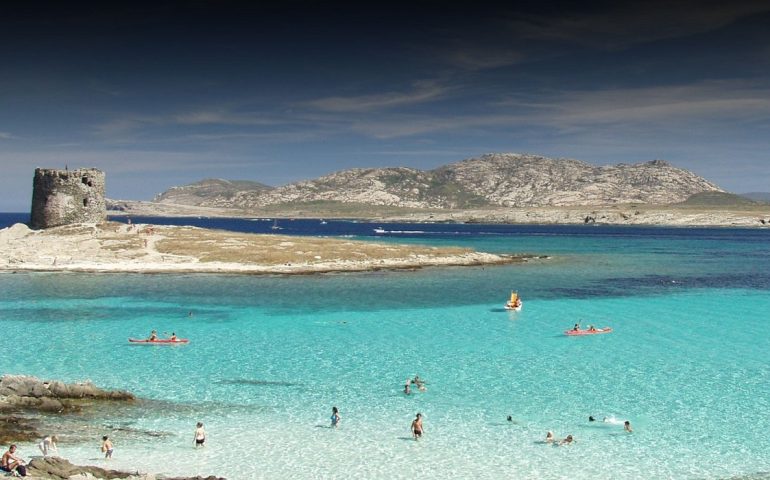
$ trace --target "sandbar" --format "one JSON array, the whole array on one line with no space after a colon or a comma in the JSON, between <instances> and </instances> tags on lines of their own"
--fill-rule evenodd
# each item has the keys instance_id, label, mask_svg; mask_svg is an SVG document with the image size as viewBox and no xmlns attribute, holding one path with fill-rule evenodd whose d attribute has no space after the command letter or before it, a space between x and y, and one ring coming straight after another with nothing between
<instances>
[{"instance_id":1,"label":"sandbar","mask_svg":"<svg viewBox=\"0 0 770 480\"><path fill-rule=\"evenodd\" d=\"M17 224L0 231L0 271L90 272L109 273L223 273L246 274L304 274L367 271L386 269L409 269L434 266L463 266L504 264L525 261L533 256L491 254L458 247L438 247L381 243L348 239L243 233L186 226L165 226L107 222L99 224L77 224L33 231L23 224Z\"/></svg>"}]
</instances>

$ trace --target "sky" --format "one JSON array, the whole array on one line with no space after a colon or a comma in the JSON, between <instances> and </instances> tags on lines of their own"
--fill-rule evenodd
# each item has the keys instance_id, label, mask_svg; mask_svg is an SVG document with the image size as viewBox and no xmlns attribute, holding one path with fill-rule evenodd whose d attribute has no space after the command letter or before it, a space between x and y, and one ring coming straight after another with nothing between
<instances>
[{"instance_id":1,"label":"sky","mask_svg":"<svg viewBox=\"0 0 770 480\"><path fill-rule=\"evenodd\" d=\"M147 200L168 188L208 178L252 180L276 186L349 168L406 166L427 169L492 152L516 152L577 159L598 165L663 160L695 172L733 192L770 191L770 3L765 0L596 2L513 1L501 8L477 2L451 7L448 2L220 1L79 3L28 1L2 2L0 22L0 211L29 211L34 168L95 167L106 171L109 198Z\"/></svg>"}]
</instances>

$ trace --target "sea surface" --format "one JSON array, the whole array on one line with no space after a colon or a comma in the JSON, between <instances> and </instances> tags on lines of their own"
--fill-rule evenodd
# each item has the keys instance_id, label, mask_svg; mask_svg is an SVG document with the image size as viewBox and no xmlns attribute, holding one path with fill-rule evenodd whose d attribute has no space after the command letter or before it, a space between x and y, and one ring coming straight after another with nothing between
<instances>
[{"instance_id":1,"label":"sea surface","mask_svg":"<svg viewBox=\"0 0 770 480\"><path fill-rule=\"evenodd\" d=\"M136 407L110 407L50 422L48 429L62 437L60 453L72 461L176 475L215 474L232 479L320 478L719 479L770 471L770 230L747 229L421 224L379 224L315 220L275 221L271 219L133 218L134 222L196 225L244 231L333 236L402 243L469 246L482 251L546 255L550 257L518 265L304 276L134 275L30 273L0 273L0 324L6 343L0 354L0 371L70 381L89 379L101 387L131 390L144 400ZM190 339L186 346L132 346L126 338L147 336L152 329ZM562 333L576 323L613 327L612 334L570 338ZM404 380L417 374L427 382L427 391L403 395ZM508 312L501 307L512 290L518 290L525 304L521 313ZM100 460L100 435L109 435L116 444L113 460ZM425 436L415 442L408 428L417 411L424 415ZM209 436L205 448L193 448L193 435L197 421L203 422ZM574 445L558 447L542 443L549 429L558 438L574 435ZM342 419L338 428L330 429L331 406L338 406ZM25 219L25 215L1 214L0 227ZM33 444L22 444L20 453L28 458L37 453ZM630 420L634 433L623 432L622 420Z\"/></svg>"}]
</instances>

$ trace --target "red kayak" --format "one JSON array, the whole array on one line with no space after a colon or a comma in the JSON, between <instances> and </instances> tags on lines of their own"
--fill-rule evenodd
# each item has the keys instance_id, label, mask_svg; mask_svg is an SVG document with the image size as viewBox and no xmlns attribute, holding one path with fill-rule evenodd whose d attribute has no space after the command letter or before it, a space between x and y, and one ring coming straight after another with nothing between
<instances>
[{"instance_id":1,"label":"red kayak","mask_svg":"<svg viewBox=\"0 0 770 480\"><path fill-rule=\"evenodd\" d=\"M573 330L575 329L564 331L565 335L572 336L579 336L588 335L603 334L612 332L612 328L608 327L603 327L605 328L600 328L592 330L587 329L583 330Z\"/></svg>"},{"instance_id":2,"label":"red kayak","mask_svg":"<svg viewBox=\"0 0 770 480\"><path fill-rule=\"evenodd\" d=\"M158 344L162 345L177 344L187 344L190 340L180 338L175 340L169 339L157 339L153 340L145 339L136 339L130 338L127 340L131 343L144 344Z\"/></svg>"}]
</instances>

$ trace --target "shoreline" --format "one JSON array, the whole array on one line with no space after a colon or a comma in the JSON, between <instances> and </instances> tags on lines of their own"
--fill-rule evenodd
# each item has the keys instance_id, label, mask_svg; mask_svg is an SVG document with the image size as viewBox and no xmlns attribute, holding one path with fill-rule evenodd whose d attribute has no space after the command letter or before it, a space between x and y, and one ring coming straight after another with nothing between
<instances>
[{"instance_id":1,"label":"shoreline","mask_svg":"<svg viewBox=\"0 0 770 480\"><path fill-rule=\"evenodd\" d=\"M464 248L390 244L345 239L242 233L193 227L163 226L107 222L102 224L80 224L35 231L20 223L0 231L0 253L8 260L0 265L0 272L39 272L177 274L306 275L326 273L345 273L390 270L405 270L429 267L500 265L527 261L535 255L507 255L479 252Z\"/></svg>"}]
</instances>

